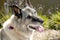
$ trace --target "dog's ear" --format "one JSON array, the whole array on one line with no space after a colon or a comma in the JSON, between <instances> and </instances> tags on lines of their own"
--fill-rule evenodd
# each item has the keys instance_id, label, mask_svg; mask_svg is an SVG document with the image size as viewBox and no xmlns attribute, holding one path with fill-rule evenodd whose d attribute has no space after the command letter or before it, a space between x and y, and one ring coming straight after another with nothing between
<instances>
[{"instance_id":1,"label":"dog's ear","mask_svg":"<svg viewBox=\"0 0 60 40\"><path fill-rule=\"evenodd\" d=\"M12 10L18 14L21 14L19 13L21 9L17 6L15 5L11 5L13 6L8 6L12 8Z\"/></svg>"},{"instance_id":2,"label":"dog's ear","mask_svg":"<svg viewBox=\"0 0 60 40\"><path fill-rule=\"evenodd\" d=\"M14 5L9 7L13 8L12 9L12 10L16 16L20 17L21 15L22 17L22 13L21 10L18 6Z\"/></svg>"},{"instance_id":3,"label":"dog's ear","mask_svg":"<svg viewBox=\"0 0 60 40\"><path fill-rule=\"evenodd\" d=\"M31 0L24 0L24 2L23 2L25 7L28 6L33 7L30 1Z\"/></svg>"}]
</instances>

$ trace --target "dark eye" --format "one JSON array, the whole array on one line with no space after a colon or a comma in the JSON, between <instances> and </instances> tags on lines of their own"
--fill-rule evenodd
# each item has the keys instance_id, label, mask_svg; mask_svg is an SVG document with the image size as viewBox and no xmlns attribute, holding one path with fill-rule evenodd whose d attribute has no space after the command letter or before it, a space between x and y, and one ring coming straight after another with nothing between
<instances>
[{"instance_id":1,"label":"dark eye","mask_svg":"<svg viewBox=\"0 0 60 40\"><path fill-rule=\"evenodd\" d=\"M32 16L28 15L27 18L30 19L31 17Z\"/></svg>"},{"instance_id":2,"label":"dark eye","mask_svg":"<svg viewBox=\"0 0 60 40\"><path fill-rule=\"evenodd\" d=\"M33 13L38 13L36 11Z\"/></svg>"}]
</instances>

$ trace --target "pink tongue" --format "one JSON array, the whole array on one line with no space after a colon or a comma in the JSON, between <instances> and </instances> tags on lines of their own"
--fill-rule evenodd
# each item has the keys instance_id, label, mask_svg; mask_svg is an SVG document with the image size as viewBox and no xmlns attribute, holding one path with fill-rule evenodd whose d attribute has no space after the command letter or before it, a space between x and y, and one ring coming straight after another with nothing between
<instances>
[{"instance_id":1,"label":"pink tongue","mask_svg":"<svg viewBox=\"0 0 60 40\"><path fill-rule=\"evenodd\" d=\"M43 32L44 30L44 28L42 27L38 27L35 29L39 32Z\"/></svg>"}]
</instances>

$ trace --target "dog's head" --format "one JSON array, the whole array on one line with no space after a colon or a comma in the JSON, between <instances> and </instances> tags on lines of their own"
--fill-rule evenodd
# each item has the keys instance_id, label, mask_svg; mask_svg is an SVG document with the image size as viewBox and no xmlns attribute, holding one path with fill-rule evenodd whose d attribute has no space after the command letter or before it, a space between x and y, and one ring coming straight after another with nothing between
<instances>
[{"instance_id":1,"label":"dog's head","mask_svg":"<svg viewBox=\"0 0 60 40\"><path fill-rule=\"evenodd\" d=\"M16 21L19 21L16 23L19 23L19 29L23 30L24 28L24 32L26 30L30 30L31 31L32 30L43 31L44 29L41 25L44 21L38 17L37 12L34 8L30 7L30 5L29 3L26 7L25 5L25 8L21 9L17 6L16 5L10 6L13 10L14 13L13 14L17 17ZM27 1L27 3L28 3L28 2Z\"/></svg>"}]
</instances>

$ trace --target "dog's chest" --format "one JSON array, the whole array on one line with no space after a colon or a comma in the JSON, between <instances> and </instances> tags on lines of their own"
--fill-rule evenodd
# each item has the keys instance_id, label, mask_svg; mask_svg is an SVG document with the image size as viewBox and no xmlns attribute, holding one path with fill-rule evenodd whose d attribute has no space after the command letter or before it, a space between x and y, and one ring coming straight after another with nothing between
<instances>
[{"instance_id":1,"label":"dog's chest","mask_svg":"<svg viewBox=\"0 0 60 40\"><path fill-rule=\"evenodd\" d=\"M9 30L11 29L5 31L8 31L6 33L9 37L11 40L30 40L30 36L31 37L29 34L17 31L13 30Z\"/></svg>"}]
</instances>

